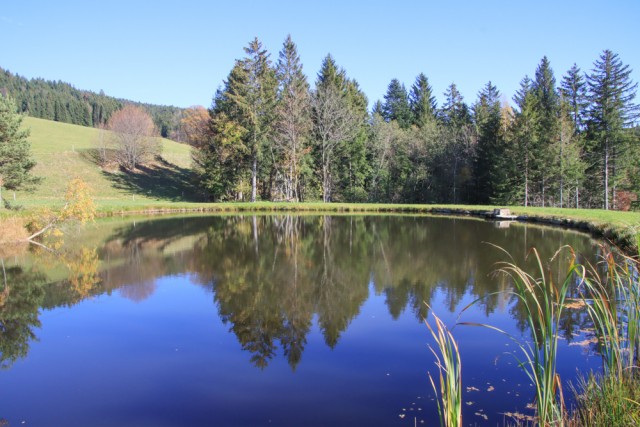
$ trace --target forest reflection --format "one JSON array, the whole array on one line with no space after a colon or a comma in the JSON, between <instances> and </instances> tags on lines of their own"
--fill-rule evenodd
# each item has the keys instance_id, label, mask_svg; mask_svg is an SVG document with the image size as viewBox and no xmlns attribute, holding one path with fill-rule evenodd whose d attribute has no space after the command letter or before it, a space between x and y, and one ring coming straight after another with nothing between
<instances>
[{"instance_id":1,"label":"forest reflection","mask_svg":"<svg viewBox=\"0 0 640 427\"><path fill-rule=\"evenodd\" d=\"M485 297L481 302L484 313L489 317L496 309L509 310L521 329L525 328L519 305L495 291L508 289L510 285L504 277L491 275L496 262L506 257L486 242L505 248L517 262L522 262L531 247L535 246L545 259L549 259L562 244L570 244L577 252L593 255L596 250L593 241L585 235L554 229L515 224L505 229L484 221L438 217L265 215L168 218L129 224L117 230L98 248L79 245L60 251L56 259L66 273L66 279L52 282L37 265L47 265L45 253L28 266L16 265L6 269L6 285L0 288L0 360L7 365L26 354L29 341L35 339L39 309L73 305L89 296L118 290L121 296L140 302L154 294L157 278L188 274L191 281L212 290L217 311L257 367L264 368L281 350L293 370L300 363L314 318L327 345L333 349L369 297L371 288L378 295L383 295L391 317L395 319L408 309L419 322L427 315L427 306L437 292L445 295L444 310L455 311L464 297ZM584 317L566 309L563 334L570 339Z\"/></svg>"}]
</instances>

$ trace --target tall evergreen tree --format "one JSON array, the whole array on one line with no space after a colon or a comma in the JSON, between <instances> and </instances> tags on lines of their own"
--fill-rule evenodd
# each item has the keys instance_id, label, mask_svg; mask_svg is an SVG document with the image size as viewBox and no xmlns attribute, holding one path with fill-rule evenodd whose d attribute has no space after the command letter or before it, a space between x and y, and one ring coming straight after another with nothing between
<instances>
[{"instance_id":1,"label":"tall evergreen tree","mask_svg":"<svg viewBox=\"0 0 640 427\"><path fill-rule=\"evenodd\" d=\"M440 154L434 164L434 171L436 179L440 181L439 186L440 199L442 202L455 203L465 202L469 200L470 187L473 165L475 133L473 130L471 117L469 109L455 84L453 82L444 93L445 99L440 115L443 125L440 134L442 140Z\"/></svg>"},{"instance_id":2,"label":"tall evergreen tree","mask_svg":"<svg viewBox=\"0 0 640 427\"><path fill-rule=\"evenodd\" d=\"M208 188L214 198L235 198L244 195L243 176L248 176L250 181L251 201L255 201L257 196L259 165L272 140L275 115L275 108L277 81L267 52L256 37L245 49L246 57L236 62L221 90L217 91L211 111L212 119L211 125L212 135L212 142L196 156L203 185ZM269 185L265 185L266 191L270 190Z\"/></svg>"},{"instance_id":3,"label":"tall evergreen tree","mask_svg":"<svg viewBox=\"0 0 640 427\"><path fill-rule=\"evenodd\" d=\"M270 142L273 131L273 123L275 108L276 90L277 84L275 76L275 71L272 67L268 52L263 47L261 42L256 38L244 49L247 56L239 62L242 78L229 80L230 90L228 96L236 108L237 116L232 118L247 130L247 139L244 143L249 150L251 174L251 201L255 203L257 195L257 183L259 162L263 154L264 146Z\"/></svg>"},{"instance_id":4,"label":"tall evergreen tree","mask_svg":"<svg viewBox=\"0 0 640 427\"><path fill-rule=\"evenodd\" d=\"M458 90L454 82L451 84L444 93L445 101L443 105L441 114L444 122L451 125L458 126L471 123L471 116L468 107L464 101L463 97Z\"/></svg>"},{"instance_id":5,"label":"tall evergreen tree","mask_svg":"<svg viewBox=\"0 0 640 427\"><path fill-rule=\"evenodd\" d=\"M489 81L478 95L478 100L474 106L474 120L478 135L477 154L474 170L474 175L476 179L476 203L487 203L496 197L498 188L503 181L502 160L504 152L504 142L501 135L501 127L502 119L501 115L500 94L497 88Z\"/></svg>"},{"instance_id":6,"label":"tall evergreen tree","mask_svg":"<svg viewBox=\"0 0 640 427\"><path fill-rule=\"evenodd\" d=\"M584 128L584 115L588 105L587 96L587 85L579 67L574 63L562 80L560 90L563 97L569 108L569 113L574 125L576 133L581 132Z\"/></svg>"},{"instance_id":7,"label":"tall evergreen tree","mask_svg":"<svg viewBox=\"0 0 640 427\"><path fill-rule=\"evenodd\" d=\"M406 129L411 126L412 119L408 96L405 86L396 79L392 79L388 86L387 91L384 97L385 101L382 107L383 109L383 117L388 121L396 120L401 128Z\"/></svg>"},{"instance_id":8,"label":"tall evergreen tree","mask_svg":"<svg viewBox=\"0 0 640 427\"><path fill-rule=\"evenodd\" d=\"M332 57L328 55L324 60L316 82L316 88L312 96L312 113L314 128L315 157L319 179L321 184L323 201L328 202L332 201L339 168L336 161L341 152L345 150L345 144L357 135L359 128L359 119L355 114L347 94L348 81L343 70L338 69Z\"/></svg>"},{"instance_id":9,"label":"tall evergreen tree","mask_svg":"<svg viewBox=\"0 0 640 427\"><path fill-rule=\"evenodd\" d=\"M512 131L513 139L513 154L510 160L516 164L519 173L513 176L510 201L519 202L525 206L529 205L531 194L531 184L534 172L537 166L538 154L538 146L540 113L539 100L534 94L531 80L526 76L521 82L520 88L514 97L518 109L516 113Z\"/></svg>"},{"instance_id":10,"label":"tall evergreen tree","mask_svg":"<svg viewBox=\"0 0 640 427\"><path fill-rule=\"evenodd\" d=\"M373 107L371 113L372 119L376 114L383 118L384 114L384 113L382 101L378 100L374 102Z\"/></svg>"},{"instance_id":11,"label":"tall evergreen tree","mask_svg":"<svg viewBox=\"0 0 640 427\"><path fill-rule=\"evenodd\" d=\"M551 178L556 175L559 165L557 156L553 156L551 148L559 142L560 123L559 118L560 104L554 74L546 55L541 61L535 72L535 76L532 86L532 92L536 99L539 118L537 147L535 148L539 156L537 164L533 165L536 172L538 196L543 208L550 196L550 189L556 184Z\"/></svg>"},{"instance_id":12,"label":"tall evergreen tree","mask_svg":"<svg viewBox=\"0 0 640 427\"><path fill-rule=\"evenodd\" d=\"M615 186L617 178L623 174L618 161L619 156L623 155L629 143L625 129L633 125L638 118L638 105L634 104L637 86L630 78L631 70L628 65L624 65L616 54L609 50L605 50L594 64L592 72L587 78L590 106L588 110L588 135L591 145L590 150L600 158L598 164L602 181L602 200L604 209L610 209L612 196L615 205Z\"/></svg>"},{"instance_id":13,"label":"tall evergreen tree","mask_svg":"<svg viewBox=\"0 0 640 427\"><path fill-rule=\"evenodd\" d=\"M413 122L416 126L421 127L429 120L435 117L437 106L435 97L433 94L433 90L428 81L428 78L421 72L417 77L415 82L412 86L409 97L410 108L413 115Z\"/></svg>"},{"instance_id":14,"label":"tall evergreen tree","mask_svg":"<svg viewBox=\"0 0 640 427\"><path fill-rule=\"evenodd\" d=\"M346 89L345 93L350 111L355 120L354 125L355 129L353 137L347 141L341 153L339 166L340 166L338 178L340 190L342 191L342 200L353 202L364 202L367 198L365 187L365 183L366 177L369 172L366 160L366 141L368 137L368 123L370 118L367 110L368 104L368 99L357 83L354 79L347 79Z\"/></svg>"},{"instance_id":15,"label":"tall evergreen tree","mask_svg":"<svg viewBox=\"0 0 640 427\"><path fill-rule=\"evenodd\" d=\"M301 196L300 177L303 171L304 160L308 153L309 141L312 129L310 88L306 77L303 72L296 46L289 35L286 39L280 52L276 70L279 85L275 124L275 145L280 154L279 159L280 165L283 170L283 187L281 192L286 200L299 201Z\"/></svg>"},{"instance_id":16,"label":"tall evergreen tree","mask_svg":"<svg viewBox=\"0 0 640 427\"><path fill-rule=\"evenodd\" d=\"M2 203L2 196L1 191L3 187L10 190L15 190L23 188L28 188L38 182L38 178L33 177L30 173L31 170L36 164L31 155L30 150L30 145L27 139L30 132L21 129L22 117L16 113L16 107L13 99L5 96L0 93L0 206Z\"/></svg>"}]
</instances>

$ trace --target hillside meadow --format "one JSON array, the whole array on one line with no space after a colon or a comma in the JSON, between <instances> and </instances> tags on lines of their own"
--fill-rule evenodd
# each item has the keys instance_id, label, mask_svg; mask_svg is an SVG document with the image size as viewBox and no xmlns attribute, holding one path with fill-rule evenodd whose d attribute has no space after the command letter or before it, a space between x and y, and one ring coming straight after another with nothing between
<instances>
[{"instance_id":1,"label":"hillside meadow","mask_svg":"<svg viewBox=\"0 0 640 427\"><path fill-rule=\"evenodd\" d=\"M125 214L186 212L197 211L227 212L268 211L366 213L430 213L460 215L480 215L496 206L381 204L322 203L315 201L300 203L259 202L253 203L202 203L191 168L191 147L167 139L161 138L162 153L155 163L132 174L115 169L102 170L95 159L97 141L100 137L100 130L92 128L29 117L24 117L23 126L29 129L32 152L37 164L32 173L42 178L42 183L32 192L5 192L4 197L23 214L41 206L61 206L67 184L73 178L80 177L92 187L98 212L102 216ZM637 247L638 233L640 229L640 212L625 212L585 209L531 208L512 206L511 210L515 215L526 216L529 220L582 229L598 236L604 236L627 248ZM0 217L12 216L13 212L0 207Z\"/></svg>"},{"instance_id":2,"label":"hillside meadow","mask_svg":"<svg viewBox=\"0 0 640 427\"><path fill-rule=\"evenodd\" d=\"M108 206L114 204L142 204L159 201L175 201L194 197L190 173L191 158L190 147L164 138L160 139L162 148L161 157L155 164L134 174L129 174L116 170L103 170L95 160L96 144L101 135L99 129L29 117L25 117L22 126L30 130L31 149L37 165L33 170L33 174L42 178L42 183L32 192L21 192L4 194L12 204L28 207L46 205L54 205L63 199L67 183L71 178L80 177L93 189L98 206Z\"/></svg>"}]
</instances>

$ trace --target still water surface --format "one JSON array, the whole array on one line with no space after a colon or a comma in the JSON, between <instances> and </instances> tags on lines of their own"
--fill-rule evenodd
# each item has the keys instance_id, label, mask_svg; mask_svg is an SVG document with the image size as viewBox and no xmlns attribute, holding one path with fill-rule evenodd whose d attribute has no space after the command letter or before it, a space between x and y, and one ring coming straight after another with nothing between
<instances>
[{"instance_id":1,"label":"still water surface","mask_svg":"<svg viewBox=\"0 0 640 427\"><path fill-rule=\"evenodd\" d=\"M78 233L68 232L66 244L54 252L2 254L8 282L0 294L0 419L10 426L387 426L439 425L427 372L438 375L428 344L433 344L423 319L433 310L451 327L463 307L479 297L484 299L462 314L462 321L489 323L525 340L530 336L518 306L508 294L488 295L511 287L507 279L490 274L504 256L487 242L506 248L520 264L531 247L536 247L547 260L562 245L569 244L590 260L596 257L597 243L583 234L521 224L499 228L492 222L438 217L374 216L214 216L99 223ZM453 332L460 345L463 370L464 425L497 425L510 420L506 412L532 413L525 407L533 401L534 391L512 353L518 354L513 343L490 329L459 326ZM569 309L564 319L558 369L565 382L575 379L577 371L598 370L600 358L580 344L583 315Z\"/></svg>"}]
</instances>

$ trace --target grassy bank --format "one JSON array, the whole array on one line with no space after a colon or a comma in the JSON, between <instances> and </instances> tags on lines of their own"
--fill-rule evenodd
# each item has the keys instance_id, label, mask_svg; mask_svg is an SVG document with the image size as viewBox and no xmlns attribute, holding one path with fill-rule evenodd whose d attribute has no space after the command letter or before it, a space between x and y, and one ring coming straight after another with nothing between
<instances>
[{"instance_id":1,"label":"grassy bank","mask_svg":"<svg viewBox=\"0 0 640 427\"><path fill-rule=\"evenodd\" d=\"M75 177L81 177L93 190L99 216L142 214L201 212L269 212L276 211L332 213L388 213L437 214L482 216L497 206L437 205L317 203L281 203L267 202L245 203L198 203L190 169L191 159L190 147L162 138L162 154L156 163L133 174L116 171L105 171L95 162L95 143L100 137L100 131L96 129L34 118L24 117L23 126L31 131L30 142L37 165L34 169L34 174L43 178L42 184L32 193L20 192L6 192L2 195L13 205L24 207L22 211L7 210L0 206L0 218L28 214L39 207L46 206L50 207L61 206L68 181ZM513 206L510 210L523 221L537 222L579 229L600 237L604 237L631 252L637 248L637 237L640 230L640 212L624 212L597 210L546 208L528 208Z\"/></svg>"}]
</instances>

